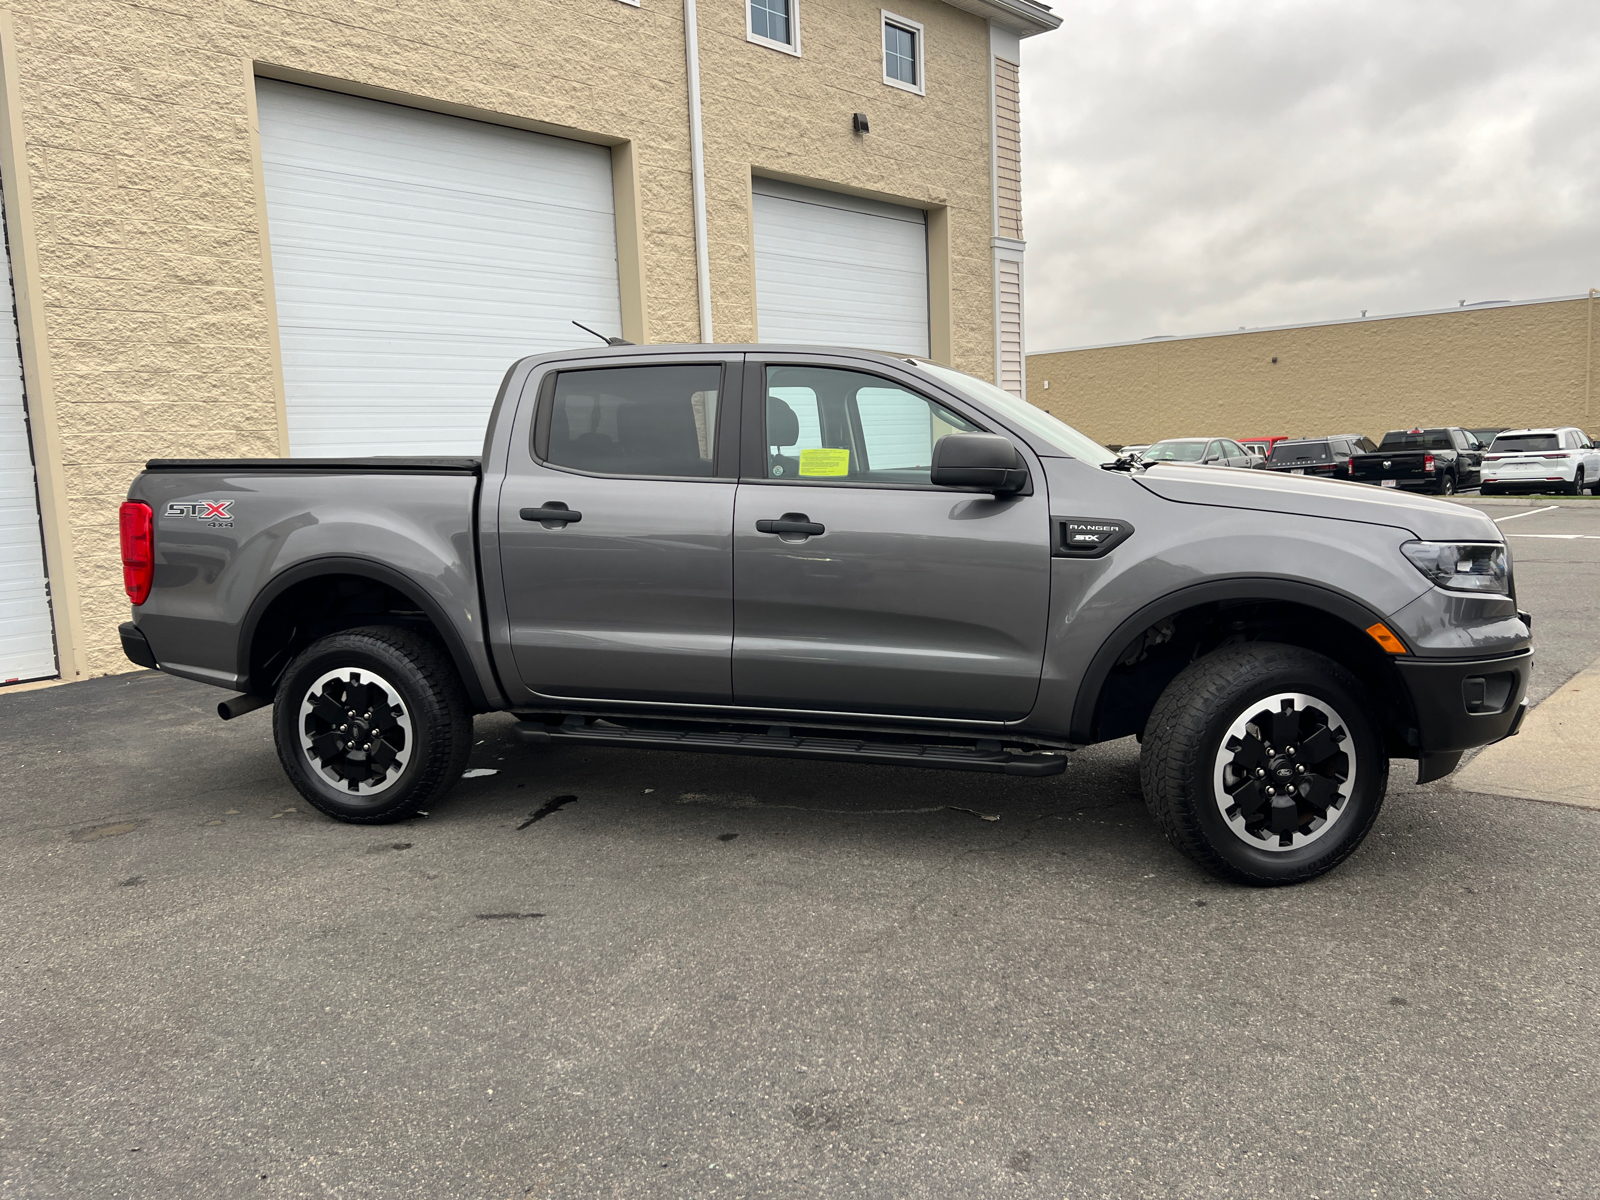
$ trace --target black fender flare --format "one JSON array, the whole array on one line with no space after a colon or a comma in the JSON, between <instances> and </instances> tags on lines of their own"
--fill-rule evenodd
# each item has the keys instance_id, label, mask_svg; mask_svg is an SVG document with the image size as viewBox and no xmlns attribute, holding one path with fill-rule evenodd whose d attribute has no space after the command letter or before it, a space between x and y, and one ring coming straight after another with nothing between
<instances>
[{"instance_id":1,"label":"black fender flare","mask_svg":"<svg viewBox=\"0 0 1600 1200\"><path fill-rule=\"evenodd\" d=\"M428 593L403 573L383 563L354 556L326 556L302 561L276 574L264 585L251 604L241 628L238 645L238 672L244 683L242 690L253 692L267 683L250 678L250 652L260 621L275 600L293 586L319 577L341 575L367 578L397 590L426 615L437 630L457 670L470 701L478 711L493 711L503 707L503 702L493 700L487 695L458 630Z\"/></svg>"},{"instance_id":2,"label":"black fender flare","mask_svg":"<svg viewBox=\"0 0 1600 1200\"><path fill-rule=\"evenodd\" d=\"M1102 643L1080 681L1072 713L1069 736L1075 743L1088 744L1094 740L1093 726L1100 695L1117 659L1133 638L1161 620L1191 608L1208 603L1257 600L1294 602L1327 613L1362 631L1384 618L1365 604L1331 588L1298 581L1265 577L1241 577L1203 582L1169 593L1141 608L1118 625Z\"/></svg>"}]
</instances>

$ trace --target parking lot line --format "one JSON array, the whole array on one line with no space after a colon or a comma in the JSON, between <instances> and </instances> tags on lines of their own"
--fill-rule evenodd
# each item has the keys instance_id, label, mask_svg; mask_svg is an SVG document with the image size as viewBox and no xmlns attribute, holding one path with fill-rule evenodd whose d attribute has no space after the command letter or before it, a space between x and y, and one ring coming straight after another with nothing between
<instances>
[{"instance_id":1,"label":"parking lot line","mask_svg":"<svg viewBox=\"0 0 1600 1200\"><path fill-rule=\"evenodd\" d=\"M1561 506L1556 505L1551 505L1541 508L1525 510L1521 512L1509 515L1507 517L1495 519L1495 523L1501 523L1521 517L1554 510Z\"/></svg>"}]
</instances>

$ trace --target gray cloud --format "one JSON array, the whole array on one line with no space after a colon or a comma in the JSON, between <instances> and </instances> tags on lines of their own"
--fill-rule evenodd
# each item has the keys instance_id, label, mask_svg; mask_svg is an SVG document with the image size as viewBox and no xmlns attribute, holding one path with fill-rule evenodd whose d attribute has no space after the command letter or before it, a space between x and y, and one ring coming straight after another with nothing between
<instances>
[{"instance_id":1,"label":"gray cloud","mask_svg":"<svg viewBox=\"0 0 1600 1200\"><path fill-rule=\"evenodd\" d=\"M1024 42L1024 164L1029 348L1037 350L1140 338L1451 306L1460 300L1521 299L1578 293L1600 284L1600 20L1592 0L1405 2L1401 0L1192 0L1071 0L1060 31Z\"/></svg>"}]
</instances>

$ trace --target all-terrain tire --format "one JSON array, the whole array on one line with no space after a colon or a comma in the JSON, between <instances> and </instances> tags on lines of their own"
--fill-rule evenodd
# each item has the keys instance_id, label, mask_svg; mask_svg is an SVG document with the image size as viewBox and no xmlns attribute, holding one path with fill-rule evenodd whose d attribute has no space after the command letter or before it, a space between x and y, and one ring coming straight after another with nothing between
<instances>
[{"instance_id":1,"label":"all-terrain tire","mask_svg":"<svg viewBox=\"0 0 1600 1200\"><path fill-rule=\"evenodd\" d=\"M1581 496L1585 490L1584 471L1581 465L1576 468L1573 482L1568 487L1567 492L1574 497Z\"/></svg>"},{"instance_id":2,"label":"all-terrain tire","mask_svg":"<svg viewBox=\"0 0 1600 1200\"><path fill-rule=\"evenodd\" d=\"M280 762L293 785L312 806L337 820L363 824L391 823L411 817L442 799L463 772L473 744L471 711L456 668L444 650L425 636L403 629L374 625L320 638L297 655L283 676L275 698L274 735Z\"/></svg>"},{"instance_id":3,"label":"all-terrain tire","mask_svg":"<svg viewBox=\"0 0 1600 1200\"><path fill-rule=\"evenodd\" d=\"M1372 826L1386 793L1389 760L1370 715L1371 701L1361 683L1338 663L1312 651L1282 644L1259 642L1222 648L1190 664L1161 694L1142 735L1140 778L1146 804L1171 843L1201 866L1225 880L1256 886L1277 886L1310 880L1334 868L1358 848ZM1338 742L1353 780L1335 818L1320 833L1292 834L1291 841L1308 838L1306 844L1282 848L1236 830L1218 795L1223 765L1236 757L1225 745L1230 729L1268 699L1286 694L1302 694L1336 712L1344 735Z\"/></svg>"}]
</instances>

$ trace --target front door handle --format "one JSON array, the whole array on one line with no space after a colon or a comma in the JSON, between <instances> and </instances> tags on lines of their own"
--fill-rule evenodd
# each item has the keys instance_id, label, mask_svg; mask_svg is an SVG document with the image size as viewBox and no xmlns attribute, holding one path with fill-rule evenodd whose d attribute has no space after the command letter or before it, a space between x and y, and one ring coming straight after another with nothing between
<instances>
[{"instance_id":1,"label":"front door handle","mask_svg":"<svg viewBox=\"0 0 1600 1200\"><path fill-rule=\"evenodd\" d=\"M821 523L812 522L805 513L787 513L778 519L765 519L756 521L756 531L768 534L814 536L825 533L825 528Z\"/></svg>"},{"instance_id":2,"label":"front door handle","mask_svg":"<svg viewBox=\"0 0 1600 1200\"><path fill-rule=\"evenodd\" d=\"M582 521L582 512L570 509L564 504L559 502L546 502L543 506L536 508L521 508L520 518L526 521L539 521L545 529L563 528L568 524Z\"/></svg>"}]
</instances>

